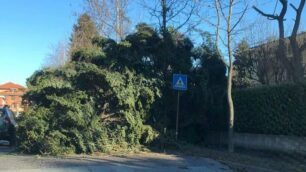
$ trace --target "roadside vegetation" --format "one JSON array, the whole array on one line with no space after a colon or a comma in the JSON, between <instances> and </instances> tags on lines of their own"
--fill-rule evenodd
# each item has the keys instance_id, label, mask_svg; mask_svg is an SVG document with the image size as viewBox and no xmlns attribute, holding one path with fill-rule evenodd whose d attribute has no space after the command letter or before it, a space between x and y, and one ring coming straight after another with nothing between
<instances>
[{"instance_id":1,"label":"roadside vegetation","mask_svg":"<svg viewBox=\"0 0 306 172\"><path fill-rule=\"evenodd\" d=\"M140 145L154 144L158 146L162 142L173 143L176 99L175 92L171 88L171 78L173 72L178 71L189 75L189 92L182 95L182 110L180 139L187 140L196 144L203 140L202 132L207 128L217 127L218 121L224 120L222 126L226 127L226 114L222 107L226 101L215 97L223 97L225 90L225 68L207 34L207 42L196 48L187 37L169 28L167 40L163 39L155 29L145 24L139 24L135 33L126 36L125 40L118 42L98 35L92 36L96 31L95 26L88 15L84 14L80 18L72 36L72 41L87 40L81 44L72 43L73 47L71 51L71 60L64 65L54 68L46 68L36 72L28 79L27 84L29 91L24 98L31 104L19 123L19 147L23 152L46 154L81 153L105 152L121 149L133 149ZM196 60L198 67L192 65ZM208 120L216 122L209 125Z\"/></svg>"},{"instance_id":2,"label":"roadside vegetation","mask_svg":"<svg viewBox=\"0 0 306 172\"><path fill-rule=\"evenodd\" d=\"M161 26L157 28L145 23L138 23L133 32L125 33L124 26L112 27L117 29L108 36L109 28L104 28L103 21L97 22L99 11L92 11L81 15L74 27L67 55L63 52L65 48L60 47L49 57L60 57L42 69L35 72L27 81L28 92L23 98L30 104L19 121L18 138L18 147L22 152L35 154L54 155L75 153L80 154L89 154L97 152L136 150L143 147L152 147L162 150L170 148L181 148L183 144L203 146L209 134L216 132L229 132L229 151L234 152L232 137L234 132L260 134L270 134L300 136L306 136L306 119L305 82L301 71L285 65L301 63L298 51L293 60L279 55L283 50L281 46L283 42L271 44L269 53L265 46L249 46L246 40L242 40L237 47L233 48L233 36L248 8L240 5L240 1L230 0L229 6L217 0L213 3L218 15L218 25L214 25L216 30L216 35L201 30L201 43L196 43L175 24L166 23L178 16L172 16L175 6L167 6L166 0L161 0L159 17ZM176 73L188 74L188 90L181 93L181 101L179 121L179 141L175 141L175 125L177 106L177 92L172 89L172 76ZM227 54L222 52L217 39L227 37ZM292 35L291 44L297 46L296 34ZM299 43L301 50L305 47L305 43ZM188 6L191 13L196 6ZM128 21L121 21L116 24L124 23ZM173 3L181 5L177 0ZM96 4L93 0L88 3ZM224 33L219 35L219 31Z\"/></svg>"}]
</instances>

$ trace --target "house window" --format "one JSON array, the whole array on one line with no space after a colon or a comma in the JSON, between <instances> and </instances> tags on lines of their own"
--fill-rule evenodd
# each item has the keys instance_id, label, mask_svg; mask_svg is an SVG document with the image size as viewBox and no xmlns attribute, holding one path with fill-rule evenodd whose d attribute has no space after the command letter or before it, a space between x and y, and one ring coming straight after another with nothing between
<instances>
[{"instance_id":1,"label":"house window","mask_svg":"<svg viewBox=\"0 0 306 172\"><path fill-rule=\"evenodd\" d=\"M15 100L15 96L11 96L11 100L14 101Z\"/></svg>"}]
</instances>

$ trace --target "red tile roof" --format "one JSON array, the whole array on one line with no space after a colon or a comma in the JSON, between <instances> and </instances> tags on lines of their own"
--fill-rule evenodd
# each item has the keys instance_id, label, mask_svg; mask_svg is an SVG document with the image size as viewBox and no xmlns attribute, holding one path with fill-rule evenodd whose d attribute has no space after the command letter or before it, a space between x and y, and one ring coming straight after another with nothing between
<instances>
[{"instance_id":1,"label":"red tile roof","mask_svg":"<svg viewBox=\"0 0 306 172\"><path fill-rule=\"evenodd\" d=\"M12 83L13 82L10 82L0 85L0 89L9 89L13 88L20 89L26 89L26 88L18 84Z\"/></svg>"}]
</instances>

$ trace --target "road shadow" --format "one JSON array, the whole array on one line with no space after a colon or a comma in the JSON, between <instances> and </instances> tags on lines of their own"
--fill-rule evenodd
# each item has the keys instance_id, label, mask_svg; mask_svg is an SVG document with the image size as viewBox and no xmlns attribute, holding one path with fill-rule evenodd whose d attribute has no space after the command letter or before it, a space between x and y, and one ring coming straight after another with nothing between
<instances>
[{"instance_id":1,"label":"road shadow","mask_svg":"<svg viewBox=\"0 0 306 172\"><path fill-rule=\"evenodd\" d=\"M122 166L127 167L132 169L143 170L150 170L155 169L158 171L165 168L183 170L189 170L197 168L202 169L208 169L208 171L224 172L231 171L229 167L214 160L206 158L197 157L189 156L167 155L155 154L148 155L135 155L113 156L101 156L97 157L91 156L79 156L61 157L61 159L48 161L48 164L44 165L51 167L66 167L89 166Z\"/></svg>"}]
</instances>

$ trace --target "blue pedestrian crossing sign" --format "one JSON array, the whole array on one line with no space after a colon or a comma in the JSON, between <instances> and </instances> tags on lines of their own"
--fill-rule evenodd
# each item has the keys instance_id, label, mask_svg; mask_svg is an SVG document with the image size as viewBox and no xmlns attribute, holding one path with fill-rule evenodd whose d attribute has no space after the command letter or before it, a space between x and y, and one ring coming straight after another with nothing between
<instances>
[{"instance_id":1,"label":"blue pedestrian crossing sign","mask_svg":"<svg viewBox=\"0 0 306 172\"><path fill-rule=\"evenodd\" d=\"M187 84L187 75L179 74L173 74L173 79L172 86L173 84L173 89L176 90L186 91L188 87L187 86L188 82Z\"/></svg>"}]
</instances>

